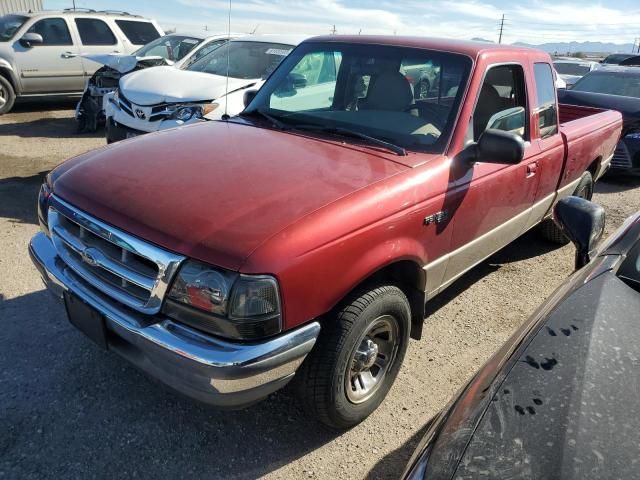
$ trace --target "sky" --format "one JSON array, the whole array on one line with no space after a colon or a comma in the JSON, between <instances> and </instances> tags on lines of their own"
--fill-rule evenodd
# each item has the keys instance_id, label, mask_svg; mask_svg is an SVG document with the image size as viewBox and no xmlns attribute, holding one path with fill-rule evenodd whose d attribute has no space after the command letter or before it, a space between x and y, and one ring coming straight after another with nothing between
<instances>
[{"instance_id":1,"label":"sky","mask_svg":"<svg viewBox=\"0 0 640 480\"><path fill-rule=\"evenodd\" d=\"M497 0L486 2L479 0L445 0L439 1L415 0L231 0L231 32L326 34L334 30L339 34L379 34L422 35L465 39L478 38L497 41L501 17L505 15L503 43L524 42L534 44L565 41L593 41L617 43L634 43L640 36L640 2L636 0L621 0L602 2L551 0ZM179 31L206 29L213 32L226 32L229 0L76 0L76 7L122 10L157 19L166 30L175 28ZM72 0L44 0L44 8L55 9L70 7Z\"/></svg>"}]
</instances>

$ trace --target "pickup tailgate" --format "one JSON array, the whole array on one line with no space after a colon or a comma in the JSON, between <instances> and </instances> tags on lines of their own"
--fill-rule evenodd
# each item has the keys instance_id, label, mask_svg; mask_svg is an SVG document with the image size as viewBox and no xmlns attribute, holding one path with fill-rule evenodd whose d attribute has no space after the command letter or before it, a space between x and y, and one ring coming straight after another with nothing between
<instances>
[{"instance_id":1,"label":"pickup tailgate","mask_svg":"<svg viewBox=\"0 0 640 480\"><path fill-rule=\"evenodd\" d=\"M583 172L587 170L596 159L602 164L610 161L622 131L622 115L616 111L582 106L559 104L560 129L566 145L566 162L563 174L559 184L559 189L580 178ZM598 175L602 172L601 168Z\"/></svg>"}]
</instances>

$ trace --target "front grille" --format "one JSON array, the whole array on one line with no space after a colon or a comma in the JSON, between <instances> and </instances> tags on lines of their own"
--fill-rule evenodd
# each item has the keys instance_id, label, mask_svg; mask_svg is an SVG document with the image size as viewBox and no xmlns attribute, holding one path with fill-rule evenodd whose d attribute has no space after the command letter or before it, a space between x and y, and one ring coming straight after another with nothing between
<instances>
[{"instance_id":1,"label":"front grille","mask_svg":"<svg viewBox=\"0 0 640 480\"><path fill-rule=\"evenodd\" d=\"M628 169L632 168L632 161L630 156L629 151L625 143L621 140L617 144L611 163L611 168L622 169Z\"/></svg>"},{"instance_id":2,"label":"front grille","mask_svg":"<svg viewBox=\"0 0 640 480\"><path fill-rule=\"evenodd\" d=\"M80 211L56 197L52 196L49 204L48 219L52 240L59 256L76 274L93 287L120 302L141 312L151 314L158 313L170 282L178 268L183 257L147 243L120 230L110 226Z\"/></svg>"},{"instance_id":3,"label":"front grille","mask_svg":"<svg viewBox=\"0 0 640 480\"><path fill-rule=\"evenodd\" d=\"M174 112L174 110L170 104L161 104L151 107L147 120L153 122L170 118ZM138 118L134 113L138 106L130 101L120 92L118 102L121 110L131 117ZM145 107L146 110L149 107Z\"/></svg>"}]
</instances>

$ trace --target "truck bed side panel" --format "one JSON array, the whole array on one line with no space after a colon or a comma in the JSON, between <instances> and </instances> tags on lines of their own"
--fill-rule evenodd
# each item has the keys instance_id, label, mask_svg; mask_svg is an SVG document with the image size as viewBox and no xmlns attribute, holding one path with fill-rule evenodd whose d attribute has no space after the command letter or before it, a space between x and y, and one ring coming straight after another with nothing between
<instances>
[{"instance_id":1,"label":"truck bed side panel","mask_svg":"<svg viewBox=\"0 0 640 480\"><path fill-rule=\"evenodd\" d=\"M560 105L561 131L567 142L567 157L562 178L559 184L559 189L577 180L596 161L600 162L606 161L612 156L621 133L622 127L622 118L620 113L612 111L604 111L587 107L581 107ZM589 109L592 114L586 114Z\"/></svg>"}]
</instances>

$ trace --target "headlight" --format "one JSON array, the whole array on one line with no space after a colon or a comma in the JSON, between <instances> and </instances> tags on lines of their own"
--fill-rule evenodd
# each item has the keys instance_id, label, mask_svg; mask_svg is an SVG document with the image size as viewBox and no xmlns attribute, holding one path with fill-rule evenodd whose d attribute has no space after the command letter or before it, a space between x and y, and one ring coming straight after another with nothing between
<instances>
[{"instance_id":1,"label":"headlight","mask_svg":"<svg viewBox=\"0 0 640 480\"><path fill-rule=\"evenodd\" d=\"M194 118L201 118L215 110L220 104L214 103L206 103L208 104L185 106L177 107L171 117L172 119L181 121L185 122Z\"/></svg>"},{"instance_id":2,"label":"headlight","mask_svg":"<svg viewBox=\"0 0 640 480\"><path fill-rule=\"evenodd\" d=\"M48 182L44 182L39 190L38 199L38 219L41 230L47 235L49 236L48 219L48 204L49 198L52 192Z\"/></svg>"},{"instance_id":3,"label":"headlight","mask_svg":"<svg viewBox=\"0 0 640 480\"><path fill-rule=\"evenodd\" d=\"M189 261L182 266L170 291L163 310L167 315L181 322L210 333L230 338L246 340L258 339L276 334L281 331L281 319L280 300L277 282L273 277L264 275L243 275L211 267L195 261Z\"/></svg>"}]
</instances>

